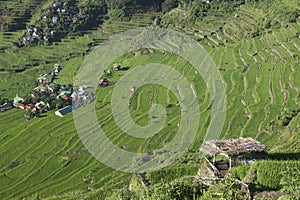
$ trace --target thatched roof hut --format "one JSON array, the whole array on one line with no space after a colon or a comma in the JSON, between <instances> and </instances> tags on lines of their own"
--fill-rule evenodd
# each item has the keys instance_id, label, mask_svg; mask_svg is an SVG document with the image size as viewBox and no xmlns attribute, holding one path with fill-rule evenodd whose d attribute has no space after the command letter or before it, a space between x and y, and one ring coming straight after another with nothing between
<instances>
[{"instance_id":1,"label":"thatched roof hut","mask_svg":"<svg viewBox=\"0 0 300 200\"><path fill-rule=\"evenodd\" d=\"M229 158L229 167L230 169L232 163L231 162L232 158L234 159L238 157L242 157L245 155L250 154L252 158L253 157L265 157L266 154L268 149L266 145L265 145L253 138L237 138L239 139L219 140L209 140L205 141L203 145L200 149L200 151L204 152L204 153L214 157L214 163L215 161L215 156L219 154L219 155L223 155Z\"/></svg>"},{"instance_id":2,"label":"thatched roof hut","mask_svg":"<svg viewBox=\"0 0 300 200\"><path fill-rule=\"evenodd\" d=\"M211 155L221 154L227 156L231 156L248 153L257 152L267 152L267 146L265 145L253 138L238 138L240 139L219 140L211 140L205 141L204 145L202 146L200 150L205 153Z\"/></svg>"}]
</instances>

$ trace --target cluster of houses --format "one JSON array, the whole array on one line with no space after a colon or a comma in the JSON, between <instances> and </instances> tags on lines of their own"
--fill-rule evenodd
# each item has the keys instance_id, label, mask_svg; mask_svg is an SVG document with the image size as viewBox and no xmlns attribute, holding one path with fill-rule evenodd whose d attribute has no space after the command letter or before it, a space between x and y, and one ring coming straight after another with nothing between
<instances>
[{"instance_id":1,"label":"cluster of houses","mask_svg":"<svg viewBox=\"0 0 300 200\"><path fill-rule=\"evenodd\" d=\"M82 17L79 17L79 11L78 7L72 5L72 1L68 1L64 2L60 0L56 0L51 6L47 8L42 11L41 19L35 22L35 25L30 25L27 30L23 32L22 38L19 38L18 46L27 45L44 44L48 44L60 37L61 34L64 34L72 30L72 26L78 23Z\"/></svg>"},{"instance_id":2,"label":"cluster of houses","mask_svg":"<svg viewBox=\"0 0 300 200\"><path fill-rule=\"evenodd\" d=\"M36 80L36 86L31 93L31 94L23 98L17 94L15 98L11 101L7 99L0 101L0 110L5 111L13 108L17 108L22 109L27 111L24 116L27 121L33 118L38 117L43 113L55 109L59 109L55 114L59 116L62 116L82 106L84 106L94 101L95 97L93 93L86 91L87 87L83 86L74 89L72 85L61 85L56 83L55 79L59 74L62 68L59 64L55 64L51 74L41 74Z\"/></svg>"},{"instance_id":3,"label":"cluster of houses","mask_svg":"<svg viewBox=\"0 0 300 200\"><path fill-rule=\"evenodd\" d=\"M58 109L55 113L56 115L61 117L77 109L93 102L95 98L95 94L86 90L89 88L86 86L74 87L71 85L61 85L56 83L55 79L59 74L63 67L56 63L53 67L52 72L48 74L42 74L37 77L36 82L36 86L31 93L24 98L20 97L17 93L16 97L12 101L7 99L0 100L0 111L2 112L13 108L17 108L22 109L27 111L24 116L27 121L33 118L38 117L43 113L47 112L54 109ZM99 87L106 87L110 84L107 78L112 76L114 72L121 70L121 64L114 64L112 70L104 71L104 76L100 79L98 83ZM133 93L137 87L131 85L130 89Z\"/></svg>"}]
</instances>

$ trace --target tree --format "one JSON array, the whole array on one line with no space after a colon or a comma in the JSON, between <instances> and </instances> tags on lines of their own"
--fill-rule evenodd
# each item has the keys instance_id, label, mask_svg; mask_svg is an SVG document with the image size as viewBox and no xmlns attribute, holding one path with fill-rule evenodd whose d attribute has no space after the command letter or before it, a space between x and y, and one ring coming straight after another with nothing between
<instances>
[{"instance_id":1,"label":"tree","mask_svg":"<svg viewBox=\"0 0 300 200\"><path fill-rule=\"evenodd\" d=\"M169 12L169 11L178 6L178 0L165 0L162 4L162 12L165 13Z\"/></svg>"},{"instance_id":2,"label":"tree","mask_svg":"<svg viewBox=\"0 0 300 200\"><path fill-rule=\"evenodd\" d=\"M88 14L89 16L88 21L92 20L93 19L97 18L100 16L104 16L107 12L107 5L105 1L106 0L82 0L84 1L80 1L78 6L81 14Z\"/></svg>"},{"instance_id":3,"label":"tree","mask_svg":"<svg viewBox=\"0 0 300 200\"><path fill-rule=\"evenodd\" d=\"M292 199L296 199L299 197L300 193L300 169L295 167L296 168L286 167L288 168L284 171L283 171L280 173L282 177L280 181L281 191L286 192L290 193L289 194L288 196Z\"/></svg>"},{"instance_id":4,"label":"tree","mask_svg":"<svg viewBox=\"0 0 300 200\"><path fill-rule=\"evenodd\" d=\"M163 200L176 199L188 200L190 199L199 198L202 194L202 186L201 184L197 185L192 185L191 183L183 182L179 182L175 181L177 182L168 183L162 184L164 183L159 183L146 188L143 190L139 197L141 199L154 200L159 199Z\"/></svg>"},{"instance_id":5,"label":"tree","mask_svg":"<svg viewBox=\"0 0 300 200\"><path fill-rule=\"evenodd\" d=\"M129 0L107 0L105 1L108 7L108 8L112 9L119 8L123 8L128 1Z\"/></svg>"},{"instance_id":6,"label":"tree","mask_svg":"<svg viewBox=\"0 0 300 200\"><path fill-rule=\"evenodd\" d=\"M220 181L220 183L211 186L203 195L200 199L203 200L217 199L236 200L241 200L250 199L249 195L244 193L241 189L241 185L238 183L232 180L226 179L224 179Z\"/></svg>"}]
</instances>

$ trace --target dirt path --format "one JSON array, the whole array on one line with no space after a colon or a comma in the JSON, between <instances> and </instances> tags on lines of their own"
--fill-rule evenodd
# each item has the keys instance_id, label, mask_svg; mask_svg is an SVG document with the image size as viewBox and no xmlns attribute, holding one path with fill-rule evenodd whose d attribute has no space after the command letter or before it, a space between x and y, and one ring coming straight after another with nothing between
<instances>
[{"instance_id":1,"label":"dirt path","mask_svg":"<svg viewBox=\"0 0 300 200\"><path fill-rule=\"evenodd\" d=\"M273 104L274 104L274 96L272 88L272 79L273 75L274 67L273 67L270 73L269 78L269 89L270 103Z\"/></svg>"},{"instance_id":2,"label":"dirt path","mask_svg":"<svg viewBox=\"0 0 300 200\"><path fill-rule=\"evenodd\" d=\"M265 40L272 51L273 52L279 56L280 58L285 60L287 59L283 56L281 52L280 52L275 48L274 48L273 44L271 44L270 40L269 39L269 38L265 37L267 36L264 36Z\"/></svg>"},{"instance_id":3,"label":"dirt path","mask_svg":"<svg viewBox=\"0 0 300 200\"><path fill-rule=\"evenodd\" d=\"M244 66L248 66L248 65L244 59L242 55L240 50L237 52L239 52L239 56L244 65Z\"/></svg>"},{"instance_id":4,"label":"dirt path","mask_svg":"<svg viewBox=\"0 0 300 200\"><path fill-rule=\"evenodd\" d=\"M273 33L272 34L272 35L277 43L281 45L281 47L285 49L288 53L290 56L294 56L293 55L292 51L287 48L288 47L284 45L281 41L277 39L276 35Z\"/></svg>"},{"instance_id":5,"label":"dirt path","mask_svg":"<svg viewBox=\"0 0 300 200\"><path fill-rule=\"evenodd\" d=\"M247 82L246 77L245 75L243 80L244 84L244 91L242 92L242 96L241 103L243 104L244 108L245 115L250 119L251 118L251 114L249 110L248 111L247 103L245 97L245 91L247 88Z\"/></svg>"},{"instance_id":6,"label":"dirt path","mask_svg":"<svg viewBox=\"0 0 300 200\"><path fill-rule=\"evenodd\" d=\"M285 105L288 98L288 93L283 86L283 82L282 78L284 69L284 65L283 64L280 70L280 75L279 79L280 91L284 96L284 100L283 105Z\"/></svg>"},{"instance_id":7,"label":"dirt path","mask_svg":"<svg viewBox=\"0 0 300 200\"><path fill-rule=\"evenodd\" d=\"M260 52L257 53L259 57L260 57L263 62L266 62L266 59L264 55Z\"/></svg>"}]
</instances>

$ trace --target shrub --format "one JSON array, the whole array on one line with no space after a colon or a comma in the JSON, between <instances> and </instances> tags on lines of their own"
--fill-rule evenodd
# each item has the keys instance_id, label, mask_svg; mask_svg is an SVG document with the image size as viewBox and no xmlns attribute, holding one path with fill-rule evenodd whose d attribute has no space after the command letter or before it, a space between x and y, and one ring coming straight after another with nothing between
<instances>
[{"instance_id":1,"label":"shrub","mask_svg":"<svg viewBox=\"0 0 300 200\"><path fill-rule=\"evenodd\" d=\"M147 173L147 177L148 177L151 183L166 182L170 182L180 177L182 177L190 175L195 175L197 172L199 166L195 165L195 166L184 167L168 168L167 169L150 172Z\"/></svg>"},{"instance_id":2,"label":"shrub","mask_svg":"<svg viewBox=\"0 0 300 200\"><path fill-rule=\"evenodd\" d=\"M252 165L242 165L240 166L231 168L229 172L234 178L239 178L237 179L243 180L249 172L250 166Z\"/></svg>"},{"instance_id":3,"label":"shrub","mask_svg":"<svg viewBox=\"0 0 300 200\"><path fill-rule=\"evenodd\" d=\"M202 187L199 183L199 185L192 185L191 183L181 182L172 182L174 183L169 183L163 184L161 183L153 185L144 189L143 192L139 198L139 199L156 200L158 199L163 200L177 199L186 200L198 198L202 195Z\"/></svg>"},{"instance_id":4,"label":"shrub","mask_svg":"<svg viewBox=\"0 0 300 200\"><path fill-rule=\"evenodd\" d=\"M300 169L295 167L287 167L286 170L285 170L280 173L281 177L280 183L281 189L281 191L286 192L287 192L291 195L288 196L291 197L293 199L299 198L300 196Z\"/></svg>"},{"instance_id":5,"label":"shrub","mask_svg":"<svg viewBox=\"0 0 300 200\"><path fill-rule=\"evenodd\" d=\"M174 8L178 6L178 0L165 0L162 4L162 12L165 13L170 11Z\"/></svg>"},{"instance_id":6,"label":"shrub","mask_svg":"<svg viewBox=\"0 0 300 200\"><path fill-rule=\"evenodd\" d=\"M250 197L241 190L241 185L238 183L234 181L226 179L223 179L219 184L211 186L203 195L200 199L203 200L219 199L234 200L243 200L250 199Z\"/></svg>"},{"instance_id":7,"label":"shrub","mask_svg":"<svg viewBox=\"0 0 300 200\"><path fill-rule=\"evenodd\" d=\"M280 182L283 182L280 180L285 180L286 173L282 173L285 172L287 168L300 168L300 161L261 161L257 163L256 169L257 177L257 181L260 185L274 189L280 189L281 185Z\"/></svg>"}]
</instances>

